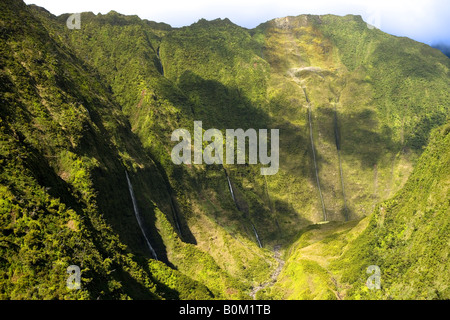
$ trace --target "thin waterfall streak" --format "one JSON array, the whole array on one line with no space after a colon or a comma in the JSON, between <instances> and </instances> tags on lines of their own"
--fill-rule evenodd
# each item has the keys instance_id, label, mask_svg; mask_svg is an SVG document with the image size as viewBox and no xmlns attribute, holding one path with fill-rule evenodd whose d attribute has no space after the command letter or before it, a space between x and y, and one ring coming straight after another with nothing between
<instances>
[{"instance_id":1,"label":"thin waterfall streak","mask_svg":"<svg viewBox=\"0 0 450 320\"><path fill-rule=\"evenodd\" d=\"M227 175L227 179L230 192L233 200L237 207L236 200L234 194L233 189L231 185L231 183L229 178Z\"/></svg>"},{"instance_id":2,"label":"thin waterfall streak","mask_svg":"<svg viewBox=\"0 0 450 320\"><path fill-rule=\"evenodd\" d=\"M316 179L317 184L320 198L323 212L324 221L328 220L327 219L326 215L326 211L322 194L320 184L316 159L314 142L313 139L312 125L311 116L311 106L309 102L308 103L308 115L310 131L310 137L312 150L313 156L313 160L315 169ZM305 94L306 96L306 92L305 90Z\"/></svg>"},{"instance_id":3,"label":"thin waterfall streak","mask_svg":"<svg viewBox=\"0 0 450 320\"><path fill-rule=\"evenodd\" d=\"M173 200L171 195L169 194L170 199L173 213L174 218L176 226L179 232L180 236L182 236L182 234L178 219L178 216L174 201Z\"/></svg>"},{"instance_id":4,"label":"thin waterfall streak","mask_svg":"<svg viewBox=\"0 0 450 320\"><path fill-rule=\"evenodd\" d=\"M136 200L134 195L134 191L128 175L127 171L125 171L128 187L132 200L135 216L142 233L146 241L147 245L153 256L155 260L158 260L157 255L155 251L151 245L145 233L142 223L141 219Z\"/></svg>"},{"instance_id":5,"label":"thin waterfall streak","mask_svg":"<svg viewBox=\"0 0 450 320\"><path fill-rule=\"evenodd\" d=\"M235 203L236 208L240 211L240 208L237 203L234 193L231 183L231 182L228 175L226 170L224 169L226 168L223 168L226 176L230 192L231 195L234 203Z\"/></svg>"},{"instance_id":6,"label":"thin waterfall streak","mask_svg":"<svg viewBox=\"0 0 450 320\"><path fill-rule=\"evenodd\" d=\"M157 52L156 52L160 67L161 75L164 76L164 69L161 61L159 52L160 48L158 46Z\"/></svg>"},{"instance_id":7,"label":"thin waterfall streak","mask_svg":"<svg viewBox=\"0 0 450 320\"><path fill-rule=\"evenodd\" d=\"M228 183L228 184L232 198L235 204L236 207L240 212L241 210L238 205L235 198L233 190L228 174L227 174L225 169L224 168ZM252 227L257 241L260 248L262 248L262 245L259 236L255 227L253 223L250 221Z\"/></svg>"},{"instance_id":8,"label":"thin waterfall streak","mask_svg":"<svg viewBox=\"0 0 450 320\"><path fill-rule=\"evenodd\" d=\"M341 163L340 154L340 150L338 150L338 155L340 170L341 182L343 197L344 201L345 219L347 222L349 218L348 215L348 210L346 202L346 198L345 191L343 175L343 171Z\"/></svg>"},{"instance_id":9,"label":"thin waterfall streak","mask_svg":"<svg viewBox=\"0 0 450 320\"><path fill-rule=\"evenodd\" d=\"M259 247L262 248L262 245L259 237L255 227L253 223L251 222L252 227L255 234L255 236L257 240Z\"/></svg>"},{"instance_id":10,"label":"thin waterfall streak","mask_svg":"<svg viewBox=\"0 0 450 320\"><path fill-rule=\"evenodd\" d=\"M335 138L338 157L339 166L340 172L340 177L342 189L343 198L344 202L345 218L346 221L348 221L348 208L347 208L345 191L343 173L341 158L340 151L341 147L340 143L338 125L337 111L336 106L336 102L334 105L334 124Z\"/></svg>"}]
</instances>

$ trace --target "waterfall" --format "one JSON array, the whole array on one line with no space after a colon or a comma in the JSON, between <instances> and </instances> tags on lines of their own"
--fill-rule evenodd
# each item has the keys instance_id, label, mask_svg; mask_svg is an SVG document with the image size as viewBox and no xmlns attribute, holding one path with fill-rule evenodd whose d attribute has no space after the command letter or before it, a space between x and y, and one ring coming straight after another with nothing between
<instances>
[{"instance_id":1,"label":"waterfall","mask_svg":"<svg viewBox=\"0 0 450 320\"><path fill-rule=\"evenodd\" d=\"M178 215L176 207L169 189L168 190L169 196L170 198L171 206L175 223L180 236L181 238L182 236L182 234L180 226L178 219Z\"/></svg>"},{"instance_id":2,"label":"waterfall","mask_svg":"<svg viewBox=\"0 0 450 320\"><path fill-rule=\"evenodd\" d=\"M241 211L240 208L237 203L234 193L231 183L231 182L227 173L227 172L224 167L222 167L226 176L230 192L231 195L234 203L235 203L236 208L240 211Z\"/></svg>"},{"instance_id":3,"label":"waterfall","mask_svg":"<svg viewBox=\"0 0 450 320\"><path fill-rule=\"evenodd\" d=\"M162 75L163 77L164 75L164 69L160 58L159 49L160 49L158 46L157 52L156 52L160 67L160 71Z\"/></svg>"},{"instance_id":4,"label":"waterfall","mask_svg":"<svg viewBox=\"0 0 450 320\"><path fill-rule=\"evenodd\" d=\"M339 166L340 172L340 176L342 191L344 203L345 217L345 221L348 221L349 217L348 216L348 211L346 198L345 191L343 173L341 158L340 153L341 148L340 144L339 133L338 120L337 116L336 103L334 105L334 125L335 139L338 157Z\"/></svg>"},{"instance_id":5,"label":"waterfall","mask_svg":"<svg viewBox=\"0 0 450 320\"><path fill-rule=\"evenodd\" d=\"M335 141L336 147L339 152L340 149L339 130L338 125L338 120L337 115L336 104L334 104L334 127Z\"/></svg>"},{"instance_id":6,"label":"waterfall","mask_svg":"<svg viewBox=\"0 0 450 320\"><path fill-rule=\"evenodd\" d=\"M306 100L308 104L308 114L310 137L312 151L315 170L316 180L318 188L320 198L323 212L323 217L325 222L327 220L326 211L322 194L318 172L318 168L316 159L314 142L313 137L311 113L312 114L311 108L311 104L307 95L305 87L302 87Z\"/></svg>"},{"instance_id":7,"label":"waterfall","mask_svg":"<svg viewBox=\"0 0 450 320\"><path fill-rule=\"evenodd\" d=\"M262 248L262 245L257 232L255 227L253 223L251 222L252 227L256 237L259 247Z\"/></svg>"},{"instance_id":8,"label":"waterfall","mask_svg":"<svg viewBox=\"0 0 450 320\"><path fill-rule=\"evenodd\" d=\"M238 205L237 205L233 190L230 180L227 174L227 178L228 184L232 198L236 206L239 209Z\"/></svg>"},{"instance_id":9,"label":"waterfall","mask_svg":"<svg viewBox=\"0 0 450 320\"><path fill-rule=\"evenodd\" d=\"M156 253L150 243L145 233L142 223L141 219L136 200L134 194L133 188L128 175L127 171L125 170L126 177L128 185L128 187L132 200L135 216L141 230L142 234L144 237L146 241L148 247L151 252L154 259L158 260Z\"/></svg>"},{"instance_id":10,"label":"waterfall","mask_svg":"<svg viewBox=\"0 0 450 320\"><path fill-rule=\"evenodd\" d=\"M225 174L227 178L228 184L232 198L235 204L236 207L240 212L241 210L238 205L236 201L231 183L228 175L224 167ZM259 247L262 248L262 245L259 236L255 227L253 223L250 221L251 224L255 235L258 243Z\"/></svg>"}]
</instances>

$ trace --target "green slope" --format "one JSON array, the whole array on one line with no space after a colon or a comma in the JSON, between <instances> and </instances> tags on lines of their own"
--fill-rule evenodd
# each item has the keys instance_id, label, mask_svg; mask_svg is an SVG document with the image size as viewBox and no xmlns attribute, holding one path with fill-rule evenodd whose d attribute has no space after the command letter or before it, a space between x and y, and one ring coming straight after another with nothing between
<instances>
[{"instance_id":1,"label":"green slope","mask_svg":"<svg viewBox=\"0 0 450 320\"><path fill-rule=\"evenodd\" d=\"M381 203L371 215L358 222L332 222L325 224L312 226L304 230L286 254L286 263L275 285L257 293L260 298L281 299L448 299L450 266L449 257L449 223L450 205L449 201L450 171L449 163L450 139L450 123L435 130L432 135L431 140L405 185L393 198ZM372 265L379 266L381 273L381 288L370 290L365 283L371 275L366 269Z\"/></svg>"},{"instance_id":2,"label":"green slope","mask_svg":"<svg viewBox=\"0 0 450 320\"><path fill-rule=\"evenodd\" d=\"M311 103L314 141L326 213L330 220L342 220L346 215L354 219L369 214L377 202L393 195L404 183L421 148L426 143L429 130L445 121L448 110L449 61L436 50L409 40L388 35L378 30L370 30L359 17L309 16L290 17L267 22L253 30L243 29L226 20L200 21L192 26L176 29L154 27L145 21L112 12L105 16L82 15L85 22L80 31L65 28L63 15L59 26L49 22L62 39L72 41L72 47L106 78L130 119L134 130L163 167L178 194L193 187L192 181L184 181L184 168L173 167L169 158L170 150L165 142L175 128L184 127L192 130L192 120L202 120L205 128L281 128L281 170L276 176L263 178L256 175L258 168L229 167L230 176L240 191L250 216L269 244L285 236L287 240L306 225L322 219L322 208L317 191L309 134L304 87ZM335 139L336 125L339 131L341 160L336 150ZM367 60L353 59L353 48L358 48L357 57L365 56ZM187 175L198 177L194 167ZM212 168L200 168L207 176ZM221 188L226 187L224 174ZM216 192L219 186L213 186L211 192ZM416 58L405 59L407 53Z\"/></svg>"},{"instance_id":3,"label":"green slope","mask_svg":"<svg viewBox=\"0 0 450 320\"><path fill-rule=\"evenodd\" d=\"M342 280L353 285L348 291L348 297L353 298L416 299L446 299L450 298L449 283L450 266L449 257L450 232L449 227L450 201L450 168L449 164L450 150L450 125L448 124L435 130L426 149L404 187L391 199L378 205L370 220L368 226L361 236L352 243L346 254L335 263L334 268L342 271ZM359 281L365 264L371 264L380 266L382 289L378 292L369 292Z\"/></svg>"},{"instance_id":4,"label":"green slope","mask_svg":"<svg viewBox=\"0 0 450 320\"><path fill-rule=\"evenodd\" d=\"M356 236L364 230L368 220L359 221L402 188L428 140L430 131L448 119L450 100L448 92L450 60L437 50L405 38L398 38L368 27L358 16L303 16L274 19L248 31L227 20L201 21L182 29L112 12L105 14L81 13L81 30L70 30L65 26L68 15L54 16L42 8L24 5L21 1L2 2L1 100L2 140L2 237L3 297L43 297L25 285L15 285L20 276L36 281L34 272L49 273L56 254L64 261L55 278L41 280L53 295L81 298L81 293L65 290L65 267L92 258L83 297L178 298L248 298L254 288L273 279L280 261L271 249L280 247L287 260L278 285L258 292L262 297L319 298L357 297L357 289L340 294L340 272L330 279L331 261L339 256L342 243L351 247ZM280 171L274 176L259 175L260 165L206 165L176 166L170 159L172 131L179 128L193 129L193 120L203 120L203 129L280 128ZM77 250L61 254L58 241L50 250L35 233L28 216L40 210L49 214L36 216L42 238L62 231L87 237ZM153 260L135 217L124 171L128 171L148 237L162 263ZM22 263L17 249L28 247L30 237L37 254L52 254L41 267ZM25 210L24 230L15 232L15 210ZM327 256L309 261L297 270L292 261L300 260L304 250L310 256ZM303 291L306 284L319 283L320 290ZM237 207L230 194L227 175L234 191ZM314 229L323 218L333 222ZM254 226L263 244L259 249ZM61 209L51 209L53 200ZM27 202L20 197L25 191Z\"/></svg>"},{"instance_id":5,"label":"green slope","mask_svg":"<svg viewBox=\"0 0 450 320\"><path fill-rule=\"evenodd\" d=\"M133 208L125 177L125 170L132 172L131 179L137 186L144 181L147 186L146 197L140 193L136 196L145 221L150 240L155 246L159 256L167 262L165 247L154 222L164 223L165 232L173 232L171 211L168 190L158 187L165 184L156 166L131 130L129 123L107 88L99 80L100 76L82 62L68 49L50 37L43 26L22 2L2 2L2 20L5 31L2 35L1 127L2 131L1 202L2 236L1 274L2 298L28 298L208 298L224 296L224 286L232 288L231 280L206 254L183 245L179 251L181 255L193 255L196 260L204 259L200 272L208 272L210 277L202 282L212 285L211 290L177 271L171 269L165 264L146 259L150 254L133 213ZM66 290L66 268L72 264L79 265L82 272L83 291ZM172 241L176 241L177 235L171 234Z\"/></svg>"}]
</instances>

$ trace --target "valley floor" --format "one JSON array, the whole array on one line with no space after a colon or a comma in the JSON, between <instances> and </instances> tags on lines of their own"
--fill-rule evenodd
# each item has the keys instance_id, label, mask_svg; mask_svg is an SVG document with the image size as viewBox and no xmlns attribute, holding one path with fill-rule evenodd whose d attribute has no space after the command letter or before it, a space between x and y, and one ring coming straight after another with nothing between
<instances>
[{"instance_id":1,"label":"valley floor","mask_svg":"<svg viewBox=\"0 0 450 320\"><path fill-rule=\"evenodd\" d=\"M275 248L274 257L279 264L278 268L272 273L271 280L254 288L251 295L258 299L345 299L346 286L340 283L340 270L334 268L332 262L339 258L346 250L347 245L361 233L367 225L368 218L363 219L344 222L338 222L334 221L311 225L300 232L298 240L281 254L280 248Z\"/></svg>"}]
</instances>

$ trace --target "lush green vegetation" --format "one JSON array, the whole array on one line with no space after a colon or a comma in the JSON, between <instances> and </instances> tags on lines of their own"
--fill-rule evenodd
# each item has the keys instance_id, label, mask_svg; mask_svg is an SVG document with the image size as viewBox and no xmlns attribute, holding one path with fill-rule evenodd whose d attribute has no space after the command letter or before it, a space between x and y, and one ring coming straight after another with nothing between
<instances>
[{"instance_id":1,"label":"lush green vegetation","mask_svg":"<svg viewBox=\"0 0 450 320\"><path fill-rule=\"evenodd\" d=\"M449 161L450 143L450 122L434 131L429 145L421 157L405 185L392 199L382 202L371 215L362 220L343 223L332 222L306 228L286 253L286 264L274 286L258 293L261 298L278 299L448 299L450 294L448 286L450 265L449 259L449 221L450 205L449 201L450 171ZM370 275L366 272L369 265L377 265L381 271L381 290L370 290L365 283Z\"/></svg>"},{"instance_id":2,"label":"lush green vegetation","mask_svg":"<svg viewBox=\"0 0 450 320\"><path fill-rule=\"evenodd\" d=\"M68 49L60 46L46 34L44 26L32 16L23 3L5 1L2 5L2 21L9 22L3 34L2 59L4 68L2 75L1 142L1 258L1 298L73 299L120 298L197 298L214 297L207 288L163 264L151 264L153 270L158 268L158 276L154 277L143 257L147 256L134 217L124 175L125 168L141 164L142 178L161 184L155 165L151 162L137 139L131 132L128 122L97 75L70 54ZM82 273L82 290L72 292L66 288L66 268L72 264L79 265ZM164 192L152 192L152 198L156 203L168 198ZM175 289L171 282L173 277L181 280ZM148 208L144 213L148 215L157 209ZM115 188L110 188L115 176L117 180ZM126 226L117 233L118 223Z\"/></svg>"},{"instance_id":3,"label":"lush green vegetation","mask_svg":"<svg viewBox=\"0 0 450 320\"><path fill-rule=\"evenodd\" d=\"M450 155L450 123L435 130L426 149L404 187L391 199L378 205L362 235L351 244L349 250L333 265L333 269L342 271L342 281L353 284L348 290L348 298L421 299L449 299L450 293L448 285L450 270L449 254L450 172L450 164L448 160ZM367 265L379 265L381 271L382 289L378 292L371 292L360 281Z\"/></svg>"},{"instance_id":4,"label":"lush green vegetation","mask_svg":"<svg viewBox=\"0 0 450 320\"><path fill-rule=\"evenodd\" d=\"M113 298L221 299L248 298L252 288L270 280L278 265L271 248L281 245L286 264L274 286L258 291L256 297L303 299L370 298L374 296L358 284L367 263L377 264L389 274L376 298L448 298L445 241L447 221L444 214L446 189L432 183L444 183L449 154L443 151L440 161L431 154L443 138L435 132L433 144L423 155L436 165L428 171L422 159L412 177L419 175L430 183L422 189L411 180L401 189L428 142L430 131L449 120L449 59L433 48L369 28L358 16L303 16L274 19L248 31L227 20L202 21L180 29L113 12L103 14L81 13L81 30L70 30L65 26L68 15L54 16L44 9L9 0L1 2L0 25L0 103L1 152L0 157L0 298L45 298L78 299ZM175 166L170 159L172 131L180 127L193 131L193 120L203 120L203 129L280 128L280 170L276 176L260 176L260 165L205 165ZM311 106L313 137L321 186L329 224L315 225L323 219L313 165L307 109ZM146 232L161 261L154 261L136 220L124 172L128 171ZM73 263L82 268L82 291L66 290L66 268ZM426 267L435 280L421 272L421 286L411 279ZM239 210L231 198L226 174L230 177ZM259 248L251 225L255 226L264 247ZM420 209L423 228L412 217ZM396 260L407 246L412 254ZM336 150L336 132L339 136L340 154ZM420 246L433 248L424 256ZM446 228L429 232L438 224ZM406 200L410 195L422 204ZM352 221L342 222L347 213ZM380 242L373 235L382 235Z\"/></svg>"}]
</instances>

